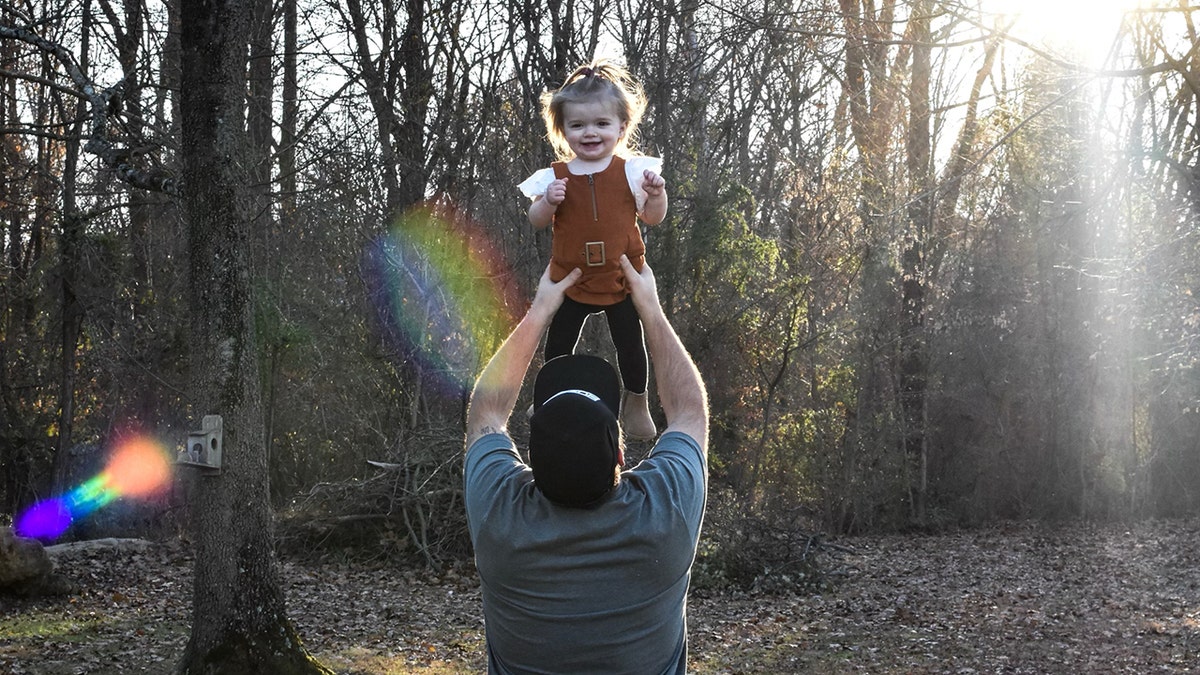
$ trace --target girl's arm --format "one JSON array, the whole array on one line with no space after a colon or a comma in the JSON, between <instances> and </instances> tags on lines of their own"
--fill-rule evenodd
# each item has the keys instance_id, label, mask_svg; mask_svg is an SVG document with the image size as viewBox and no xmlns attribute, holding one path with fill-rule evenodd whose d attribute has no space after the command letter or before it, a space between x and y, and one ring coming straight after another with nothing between
<instances>
[{"instance_id":1,"label":"girl's arm","mask_svg":"<svg viewBox=\"0 0 1200 675\"><path fill-rule=\"evenodd\" d=\"M528 211L528 219L532 226L538 229L544 228L552 223L555 214L558 206L565 199L565 195L567 178L561 178L551 182L542 196L535 198Z\"/></svg>"},{"instance_id":2,"label":"girl's arm","mask_svg":"<svg viewBox=\"0 0 1200 675\"><path fill-rule=\"evenodd\" d=\"M665 219L668 203L667 194L665 188L665 180L658 174L650 170L644 170L643 175L642 188L646 195L646 199L639 216L646 225L657 225Z\"/></svg>"}]
</instances>

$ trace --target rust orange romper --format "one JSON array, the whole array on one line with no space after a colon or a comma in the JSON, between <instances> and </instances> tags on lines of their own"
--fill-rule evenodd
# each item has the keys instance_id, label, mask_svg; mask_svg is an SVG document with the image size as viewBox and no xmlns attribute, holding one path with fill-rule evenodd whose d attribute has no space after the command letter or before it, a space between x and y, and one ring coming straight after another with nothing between
<instances>
[{"instance_id":1,"label":"rust orange romper","mask_svg":"<svg viewBox=\"0 0 1200 675\"><path fill-rule=\"evenodd\" d=\"M553 178L544 175L539 183L536 174L521 187L529 197L540 195L551 180L568 177L566 196L554 215L550 277L558 282L578 266L584 274L566 292L566 299L554 318L548 332L544 353L546 360L565 354L573 353L587 316L600 312L605 314L617 354L618 365L625 388L639 394L646 390L648 367L640 320L625 287L619 259L622 254L627 255L632 265L640 271L644 263L645 247L637 221L637 204L624 158L614 155L608 167L600 172L583 175L571 174L565 162L554 162L551 166ZM643 168L661 171L659 159L638 157L630 169L640 177Z\"/></svg>"},{"instance_id":2,"label":"rust orange romper","mask_svg":"<svg viewBox=\"0 0 1200 675\"><path fill-rule=\"evenodd\" d=\"M558 282L577 266L584 274L565 294L574 300L589 305L607 306L621 302L627 295L619 263L620 256L625 253L635 268L640 271L644 262L645 248L637 222L637 205L626 176L624 159L614 155L609 166L601 172L584 175L571 175L565 162L553 162L552 167L556 178L569 177L565 200L558 207L554 217L551 268L551 279Z\"/></svg>"}]
</instances>

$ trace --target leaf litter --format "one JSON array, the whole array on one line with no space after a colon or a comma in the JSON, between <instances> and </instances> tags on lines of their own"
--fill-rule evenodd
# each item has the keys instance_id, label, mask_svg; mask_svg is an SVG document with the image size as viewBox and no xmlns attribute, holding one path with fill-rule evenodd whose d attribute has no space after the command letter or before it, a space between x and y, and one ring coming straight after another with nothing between
<instances>
[{"instance_id":1,"label":"leaf litter","mask_svg":"<svg viewBox=\"0 0 1200 675\"><path fill-rule=\"evenodd\" d=\"M1200 673L1200 519L1115 524L1063 523L1009 523L983 529L928 535L865 536L839 539L849 572L839 584L818 594L694 591L689 600L690 672L715 674L786 673ZM0 598L0 673L27 675L169 673L187 641L191 607L191 552L177 541L145 547L64 551L56 556L57 569L81 585L75 595L26 599ZM483 627L477 579L469 562L449 567L438 574L371 561L285 558L280 565L290 616L310 652L337 672L354 675L412 672L477 674L485 670Z\"/></svg>"}]
</instances>

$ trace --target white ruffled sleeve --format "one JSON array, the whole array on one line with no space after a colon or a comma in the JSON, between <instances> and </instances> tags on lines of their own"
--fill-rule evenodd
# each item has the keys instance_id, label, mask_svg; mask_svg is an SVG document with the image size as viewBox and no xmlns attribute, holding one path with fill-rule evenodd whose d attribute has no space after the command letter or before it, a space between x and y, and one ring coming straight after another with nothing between
<instances>
[{"instance_id":1,"label":"white ruffled sleeve","mask_svg":"<svg viewBox=\"0 0 1200 675\"><path fill-rule=\"evenodd\" d=\"M644 206L647 195L641 187L644 179L643 172L649 170L661 175L663 162L661 158L644 156L634 156L626 159L625 170L627 181L636 201L639 213Z\"/></svg>"},{"instance_id":2,"label":"white ruffled sleeve","mask_svg":"<svg viewBox=\"0 0 1200 675\"><path fill-rule=\"evenodd\" d=\"M524 195L531 199L535 199L544 195L546 190L554 180L554 172L553 168L548 167L538 170L517 186Z\"/></svg>"}]
</instances>

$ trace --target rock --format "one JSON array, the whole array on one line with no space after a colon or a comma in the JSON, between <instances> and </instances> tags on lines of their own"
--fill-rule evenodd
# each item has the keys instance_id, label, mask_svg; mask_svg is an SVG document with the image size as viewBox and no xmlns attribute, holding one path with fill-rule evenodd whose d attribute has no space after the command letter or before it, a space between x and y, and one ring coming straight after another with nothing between
<instances>
[{"instance_id":1,"label":"rock","mask_svg":"<svg viewBox=\"0 0 1200 675\"><path fill-rule=\"evenodd\" d=\"M52 572L53 564L41 543L36 540L16 536L12 528L0 528L0 587L11 587L23 582L43 576Z\"/></svg>"},{"instance_id":2,"label":"rock","mask_svg":"<svg viewBox=\"0 0 1200 675\"><path fill-rule=\"evenodd\" d=\"M46 552L53 561L60 555L77 553L83 551L90 552L94 551L111 550L143 552L153 547L153 543L149 540L136 538L105 538L99 539L71 542L44 547Z\"/></svg>"},{"instance_id":3,"label":"rock","mask_svg":"<svg viewBox=\"0 0 1200 675\"><path fill-rule=\"evenodd\" d=\"M10 527L0 528L0 593L23 596L67 594L74 591L74 584L55 573L53 563L41 543L35 539L17 537Z\"/></svg>"}]
</instances>

